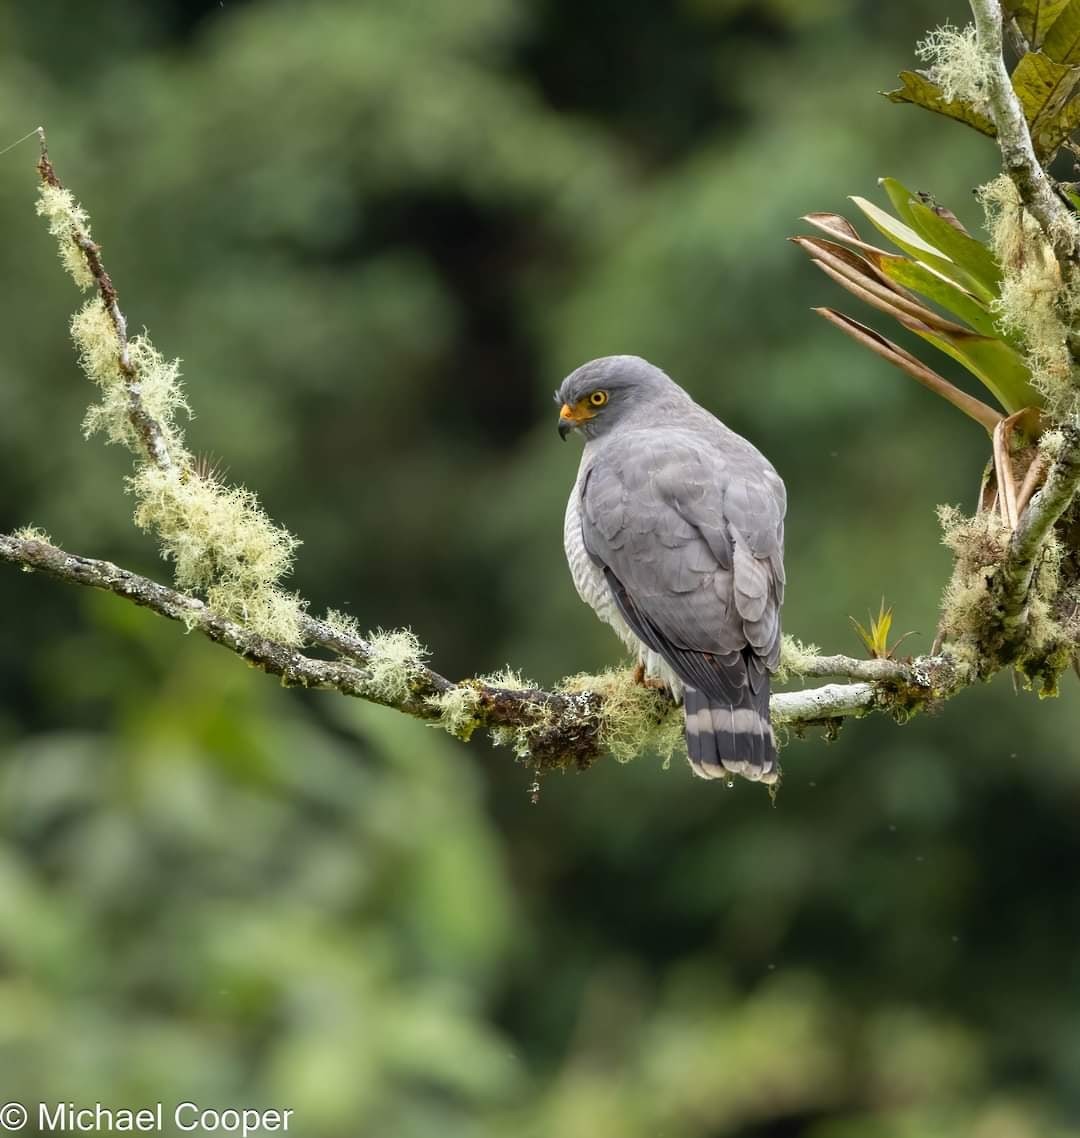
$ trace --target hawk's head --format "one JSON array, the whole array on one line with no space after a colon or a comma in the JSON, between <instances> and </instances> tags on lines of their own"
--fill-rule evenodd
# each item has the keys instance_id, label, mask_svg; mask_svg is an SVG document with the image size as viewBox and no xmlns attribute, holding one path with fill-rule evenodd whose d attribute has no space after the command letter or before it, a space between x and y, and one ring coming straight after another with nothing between
<instances>
[{"instance_id":1,"label":"hawk's head","mask_svg":"<svg viewBox=\"0 0 1080 1138\"><path fill-rule=\"evenodd\" d=\"M640 357L623 355L600 358L586 363L567 376L555 393L555 403L560 406L558 431L564 441L571 430L579 430L587 438L594 438L633 417L646 420L672 399L686 395L666 374Z\"/></svg>"}]
</instances>

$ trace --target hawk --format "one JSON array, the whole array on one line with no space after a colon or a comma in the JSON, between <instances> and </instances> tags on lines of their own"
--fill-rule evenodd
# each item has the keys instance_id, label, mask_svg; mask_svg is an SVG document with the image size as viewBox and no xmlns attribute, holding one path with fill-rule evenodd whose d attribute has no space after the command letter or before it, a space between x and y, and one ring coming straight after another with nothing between
<instances>
[{"instance_id":1,"label":"hawk","mask_svg":"<svg viewBox=\"0 0 1080 1138\"><path fill-rule=\"evenodd\" d=\"M780 609L784 592L783 540L786 493L781 478L762 453L699 405L661 370L636 356L612 356L588 362L567 377L556 392L561 437L576 430L586 439L579 470L567 507L563 534L567 559L578 594L637 656L646 673L663 681L684 704L687 751L694 773L705 778L728 778L728 772L772 784L780 775L769 714L770 675L778 666L781 644Z\"/></svg>"}]
</instances>

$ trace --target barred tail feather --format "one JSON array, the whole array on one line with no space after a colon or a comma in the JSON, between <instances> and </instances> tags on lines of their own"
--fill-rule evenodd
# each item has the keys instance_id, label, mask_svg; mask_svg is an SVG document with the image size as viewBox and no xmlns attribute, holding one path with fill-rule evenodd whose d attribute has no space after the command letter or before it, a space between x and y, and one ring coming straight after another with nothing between
<instances>
[{"instance_id":1,"label":"barred tail feather","mask_svg":"<svg viewBox=\"0 0 1080 1138\"><path fill-rule=\"evenodd\" d=\"M769 685L766 679L757 692L745 688L738 706L715 699L696 689L687 687L684 693L687 750L695 775L708 779L725 778L730 774L737 774L752 781L775 783L779 776L775 739L769 719Z\"/></svg>"}]
</instances>

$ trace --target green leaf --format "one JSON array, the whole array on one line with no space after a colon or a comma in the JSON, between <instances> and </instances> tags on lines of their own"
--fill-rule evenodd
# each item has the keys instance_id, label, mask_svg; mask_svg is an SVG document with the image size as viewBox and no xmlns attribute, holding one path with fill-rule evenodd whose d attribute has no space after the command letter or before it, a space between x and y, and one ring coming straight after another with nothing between
<instances>
[{"instance_id":1,"label":"green leaf","mask_svg":"<svg viewBox=\"0 0 1080 1138\"><path fill-rule=\"evenodd\" d=\"M921 201L913 201L910 208L916 226L921 234L939 251L974 277L996 298L1000 290L1002 273L999 264L986 246L958 228Z\"/></svg>"},{"instance_id":2,"label":"green leaf","mask_svg":"<svg viewBox=\"0 0 1080 1138\"><path fill-rule=\"evenodd\" d=\"M1031 384L1030 372L1022 358L1012 347L996 337L986 337L975 334L965 335L942 333L913 321L898 318L902 324L958 362L979 379L1007 411L1013 413L1028 407L1042 407L1042 398Z\"/></svg>"},{"instance_id":3,"label":"green leaf","mask_svg":"<svg viewBox=\"0 0 1080 1138\"><path fill-rule=\"evenodd\" d=\"M895 90L881 93L892 102L914 104L969 126L983 134L992 137L997 134L994 125L988 117L975 110L971 104L962 100L947 100L940 86L923 73L918 71L904 70L898 76L904 86Z\"/></svg>"},{"instance_id":4,"label":"green leaf","mask_svg":"<svg viewBox=\"0 0 1080 1138\"><path fill-rule=\"evenodd\" d=\"M902 287L913 290L961 319L977 332L986 336L999 335L994 318L983 304L968 292L953 282L944 278L924 265L899 255L885 254L874 261L876 267L891 280Z\"/></svg>"},{"instance_id":5,"label":"green leaf","mask_svg":"<svg viewBox=\"0 0 1080 1138\"><path fill-rule=\"evenodd\" d=\"M836 270L877 293L880 299L891 300L893 306L899 305L910 316L917 316L916 311L905 299L914 300L913 294L918 294L961 319L973 330L986 337L1001 336L987 307L968 292L923 264L902 256L886 252L858 241L857 232L849 225L842 228L832 223L826 231L841 235L845 241L856 243L861 252L857 254L835 242L813 237L797 236L789 238L813 259L824 261ZM879 291L882 284L895 290L897 295L890 298ZM923 321L933 326L937 323L923 316ZM853 273L844 273L845 264Z\"/></svg>"},{"instance_id":6,"label":"green leaf","mask_svg":"<svg viewBox=\"0 0 1080 1138\"><path fill-rule=\"evenodd\" d=\"M1035 147L1040 156L1047 154L1059 119L1080 82L1080 67L1057 63L1040 52L1030 52L1023 56L1012 73L1012 83L1032 131Z\"/></svg>"},{"instance_id":7,"label":"green leaf","mask_svg":"<svg viewBox=\"0 0 1080 1138\"><path fill-rule=\"evenodd\" d=\"M1045 162L1052 158L1061 146L1080 125L1080 98L1073 97L1059 113L1045 120L1040 118L1032 125L1031 132L1036 151Z\"/></svg>"},{"instance_id":8,"label":"green leaf","mask_svg":"<svg viewBox=\"0 0 1080 1138\"><path fill-rule=\"evenodd\" d=\"M1033 48L1039 47L1063 9L1070 4L1073 0L1004 0L1004 7L1008 16L1015 17L1022 33Z\"/></svg>"},{"instance_id":9,"label":"green leaf","mask_svg":"<svg viewBox=\"0 0 1080 1138\"><path fill-rule=\"evenodd\" d=\"M853 195L852 200L878 230L899 248L972 292L983 301L990 302L996 298L996 293L962 267L953 262L947 255L932 246L916 231L867 200Z\"/></svg>"},{"instance_id":10,"label":"green leaf","mask_svg":"<svg viewBox=\"0 0 1080 1138\"><path fill-rule=\"evenodd\" d=\"M1080 0L1069 0L1050 27L1041 45L1042 52L1056 63L1070 65L1080 64Z\"/></svg>"},{"instance_id":11,"label":"green leaf","mask_svg":"<svg viewBox=\"0 0 1080 1138\"><path fill-rule=\"evenodd\" d=\"M901 220L911 227L916 229L916 225L910 207L911 202L919 200L918 195L909 190L896 179L889 177L878 178L878 184L884 189Z\"/></svg>"}]
</instances>

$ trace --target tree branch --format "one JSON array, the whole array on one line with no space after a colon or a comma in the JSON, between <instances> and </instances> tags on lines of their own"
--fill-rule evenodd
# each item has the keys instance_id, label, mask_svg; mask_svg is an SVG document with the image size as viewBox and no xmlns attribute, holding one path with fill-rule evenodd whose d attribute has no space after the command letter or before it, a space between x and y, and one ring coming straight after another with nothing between
<instances>
[{"instance_id":1,"label":"tree branch","mask_svg":"<svg viewBox=\"0 0 1080 1138\"><path fill-rule=\"evenodd\" d=\"M143 445L148 459L161 470L168 471L173 467L165 433L161 426L147 410L142 399L139 374L130 356L125 316L119 306L118 293L102 261L100 247L80 224L72 224L71 238L82 252L103 304L114 326L119 346L117 363L124 378L128 402L128 417ZM42 182L58 191L64 189L50 161L47 149L44 128L38 127L37 132L40 143L40 156L37 167Z\"/></svg>"},{"instance_id":2,"label":"tree branch","mask_svg":"<svg viewBox=\"0 0 1080 1138\"><path fill-rule=\"evenodd\" d=\"M487 728L538 769L588 765L607 749L625 758L645 748L661 730L668 745L680 734L681 718L673 719L675 705L670 694L633 682L631 672L575 677L555 691L479 678L453 682L424 664L423 651L409 632L377 633L365 638L344 621L311 617L299 607L297 644L251 628L246 616L234 619L200 599L110 563L65 552L34 531L0 537L0 560L71 583L105 590L196 631L289 685L333 691L397 709L466 739L478 728ZM878 710L902 719L924 706L953 694L962 685L948 657L925 657L906 662L802 654L795 671L804 676L838 676L857 681L773 694L771 708L774 722L796 728L820 723L834 729L840 719ZM126 322L114 287L80 209L69 198L60 201L60 236L68 235L81 256L116 334L117 365L125 390L124 412L134 431L137 458L183 484L196 474L187 471L188 452L170 453L171 429L149 411L139 368L129 351ZM64 193L48 156L43 133L38 171L45 187ZM304 645L327 649L338 659L313 657Z\"/></svg>"},{"instance_id":3,"label":"tree branch","mask_svg":"<svg viewBox=\"0 0 1080 1138\"><path fill-rule=\"evenodd\" d=\"M887 659L862 659L839 655L812 655L800 660L798 667L790 669L796 674L803 677L842 677L872 681L892 681L902 683L913 683L912 666L899 660Z\"/></svg>"},{"instance_id":4,"label":"tree branch","mask_svg":"<svg viewBox=\"0 0 1080 1138\"><path fill-rule=\"evenodd\" d=\"M1075 424L1068 424L1059 428L1064 437L1059 455L1052 464L1042 488L1033 496L1021 515L1011 536L1002 567L1002 587L1001 599L1004 625L1009 629L1023 622L1031 583L1047 538L1074 499L1080 486L1080 428Z\"/></svg>"},{"instance_id":5,"label":"tree branch","mask_svg":"<svg viewBox=\"0 0 1080 1138\"><path fill-rule=\"evenodd\" d=\"M590 765L603 751L608 712L607 699L600 691L550 691L534 688L509 688L475 679L453 682L417 660L396 692L386 690L379 673L378 650L369 642L314 618L305 618L305 632L313 643L327 647L347 659L325 660L259 635L213 612L203 601L108 562L72 554L37 536L0 535L0 560L70 583L105 590L198 632L268 673L279 676L285 685L332 691L383 705L429 722L442 724L446 697L458 696L468 720L456 724L465 737L478 727L517 730L528 743L528 758L540 768ZM861 682L775 693L770 707L775 724L803 727L876 711L897 714L948 694L942 680L953 681L945 658L921 658L907 664L835 656L816 658L807 674L851 674L872 677ZM641 699L650 700L658 724L675 708L669 697L641 687Z\"/></svg>"},{"instance_id":6,"label":"tree branch","mask_svg":"<svg viewBox=\"0 0 1080 1138\"><path fill-rule=\"evenodd\" d=\"M1003 57L1003 15L999 0L970 0L979 46L989 70L989 98L991 117L995 125L1004 168L1016 187L1022 203L1037 220L1052 247L1067 280L1073 276L1076 266L1075 228L1069 211L1058 195L1036 155L1026 120Z\"/></svg>"}]
</instances>

